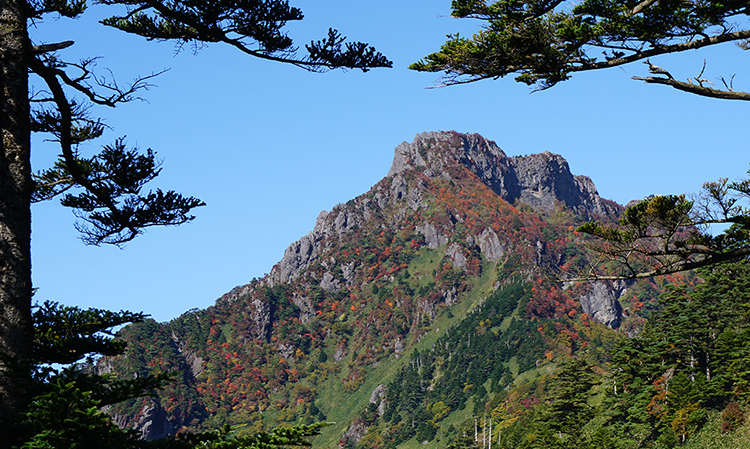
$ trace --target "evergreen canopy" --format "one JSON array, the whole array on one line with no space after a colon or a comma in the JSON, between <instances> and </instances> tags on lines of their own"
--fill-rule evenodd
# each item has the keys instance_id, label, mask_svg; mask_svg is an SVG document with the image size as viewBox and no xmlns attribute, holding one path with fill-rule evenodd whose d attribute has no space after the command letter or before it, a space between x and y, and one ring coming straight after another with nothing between
<instances>
[{"instance_id":1,"label":"evergreen canopy","mask_svg":"<svg viewBox=\"0 0 750 449\"><path fill-rule=\"evenodd\" d=\"M704 183L702 193L692 200L685 195L652 196L627 208L616 226L611 226L589 221L576 230L596 238L591 244L596 254L586 275L590 279L628 279L643 278L689 270L727 261L738 260L750 256L750 179L731 182L724 178L714 182ZM712 225L722 225L726 228L721 232L712 231Z\"/></svg>"},{"instance_id":2,"label":"evergreen canopy","mask_svg":"<svg viewBox=\"0 0 750 449\"><path fill-rule=\"evenodd\" d=\"M671 0L585 0L574 6L560 0L452 0L453 17L481 19L484 23L483 29L470 39L452 34L439 51L410 66L414 71L445 72L445 85L465 83L517 74L516 80L544 90L569 78L572 73L613 67L637 61L645 62L654 76L633 78L650 83L662 84L695 94L718 98L750 100L750 94L734 91L731 79L724 80L724 89L709 88L709 82L701 78L703 70L694 78L679 82L667 71L651 63L650 59L663 54L683 52L726 42L735 42L743 49L747 49L750 30L745 27L749 10L747 1L737 0L724 1L700 0L688 2Z\"/></svg>"}]
</instances>

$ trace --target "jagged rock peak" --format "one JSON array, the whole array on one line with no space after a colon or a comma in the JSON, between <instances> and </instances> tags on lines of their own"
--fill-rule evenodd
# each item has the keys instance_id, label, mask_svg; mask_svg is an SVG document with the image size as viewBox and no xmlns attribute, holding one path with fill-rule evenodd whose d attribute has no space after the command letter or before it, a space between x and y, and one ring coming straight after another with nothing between
<instances>
[{"instance_id":1,"label":"jagged rock peak","mask_svg":"<svg viewBox=\"0 0 750 449\"><path fill-rule=\"evenodd\" d=\"M388 174L389 176L421 166L427 168L428 176L442 173L450 159L475 167L475 171L490 173L494 167L500 166L502 161L507 159L505 153L492 141L487 140L477 134L462 134L455 132L426 132L416 136L413 142L409 143L405 142L396 147L394 160Z\"/></svg>"},{"instance_id":2,"label":"jagged rock peak","mask_svg":"<svg viewBox=\"0 0 750 449\"><path fill-rule=\"evenodd\" d=\"M463 134L451 131L447 132L430 132L418 134L412 143L403 142L395 150L394 160L388 175L393 176L408 170L418 170L430 177L442 177L450 179L450 166L457 163L465 167L478 176L481 181L510 203L520 200L539 212L551 212L559 202L584 217L619 215L620 209L615 203L600 198L593 183L587 176L573 176L567 162L562 156L548 152L520 157L508 157L495 143L477 134Z\"/></svg>"},{"instance_id":3,"label":"jagged rock peak","mask_svg":"<svg viewBox=\"0 0 750 449\"><path fill-rule=\"evenodd\" d=\"M429 178L452 179L457 170L468 169L497 194L509 203L519 201L542 213L552 212L561 203L585 218L619 215L621 208L613 202L600 198L590 178L571 175L567 162L561 156L548 152L521 157L509 157L494 143L477 134L462 134L455 132L427 132L416 136L412 143L403 143L396 147L394 160L385 182L378 183L370 192L350 201L351 207L338 205L330 212L321 212L312 231L288 247L281 261L275 265L263 282L270 286L293 281L308 267L321 258L331 238L337 238L369 221L375 215L401 200L406 203L392 212L391 219L398 221L408 209L415 210L425 207L422 196L421 181L411 188L404 175L411 171L418 171ZM494 230L488 230L475 237L487 260L498 260L506 251ZM447 237L432 222L415 223L416 229L424 235L427 246L434 249L448 243ZM325 275L317 281L323 290L337 290L340 286L331 275ZM342 267L345 281L350 282L355 267ZM460 266L461 257L456 248L451 249L451 256Z\"/></svg>"}]
</instances>

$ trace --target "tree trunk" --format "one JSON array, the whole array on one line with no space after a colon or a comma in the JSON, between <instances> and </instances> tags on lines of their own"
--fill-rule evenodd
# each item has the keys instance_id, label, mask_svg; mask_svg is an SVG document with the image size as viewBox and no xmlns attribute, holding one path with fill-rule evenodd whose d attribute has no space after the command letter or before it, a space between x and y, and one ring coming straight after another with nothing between
<instances>
[{"instance_id":1,"label":"tree trunk","mask_svg":"<svg viewBox=\"0 0 750 449\"><path fill-rule=\"evenodd\" d=\"M27 58L31 57L25 13L26 3L22 0L0 0L0 86L2 90L0 125L2 135L0 153L0 355L0 418L11 417L23 409L27 399L29 381L28 372L21 367L13 368L15 362L21 362L30 355L32 347L31 298L32 293L30 244L31 228L30 197L31 193L30 140Z\"/></svg>"}]
</instances>

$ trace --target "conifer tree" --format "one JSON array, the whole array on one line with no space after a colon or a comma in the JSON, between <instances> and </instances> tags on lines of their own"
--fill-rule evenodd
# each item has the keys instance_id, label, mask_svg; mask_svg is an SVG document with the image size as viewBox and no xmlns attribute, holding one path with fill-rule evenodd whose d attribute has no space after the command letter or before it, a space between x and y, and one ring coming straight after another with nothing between
<instances>
[{"instance_id":1,"label":"conifer tree","mask_svg":"<svg viewBox=\"0 0 750 449\"><path fill-rule=\"evenodd\" d=\"M131 448L136 435L118 428L100 408L132 398L149 395L169 380L170 374L163 373L130 379L120 379L95 373L91 367L80 363L99 355L119 356L125 349L124 342L113 339L112 329L117 326L143 320L146 315L127 312L113 312L97 309L82 310L76 307L63 307L50 301L35 307L32 314L34 334L31 353L26 359L29 379L27 395L34 399L21 416L5 416L0 422L6 436L2 444L6 447L45 447L62 448L107 446L114 448Z\"/></svg>"},{"instance_id":2,"label":"conifer tree","mask_svg":"<svg viewBox=\"0 0 750 449\"><path fill-rule=\"evenodd\" d=\"M547 447L581 447L580 437L582 428L593 415L594 409L588 404L593 386L598 383L598 378L592 370L592 366L584 359L579 358L565 362L550 382L550 389L548 397L549 404L535 419L537 434L545 436L544 440Z\"/></svg>"},{"instance_id":3,"label":"conifer tree","mask_svg":"<svg viewBox=\"0 0 750 449\"><path fill-rule=\"evenodd\" d=\"M573 73L603 69L639 61L645 62L654 76L634 78L645 82L666 85L687 92L715 98L750 100L750 94L735 91L731 80L724 80L725 89L714 89L702 78L703 70L697 67L697 77L684 81L677 80L666 70L651 63L651 59L667 54L685 52L734 41L743 50L747 49L750 30L746 25L748 10L744 1L719 2L708 0L689 2L658 2L653 0L583 1L571 7L561 0L452 0L452 17L480 19L484 28L471 39L452 34L439 51L410 66L413 70L445 73L445 84L450 85L503 77L510 74L517 74L516 80L544 90L570 78Z\"/></svg>"},{"instance_id":4,"label":"conifer tree","mask_svg":"<svg viewBox=\"0 0 750 449\"><path fill-rule=\"evenodd\" d=\"M193 219L191 210L204 204L198 198L183 196L175 191L145 191L143 186L159 174L160 167L153 152L128 148L122 138L104 146L99 154L88 158L78 151L79 144L100 137L106 127L100 119L89 114L91 105L113 107L138 98L139 92L148 86L153 75L144 76L125 86L110 82L93 72L95 57L73 62L64 59L60 54L74 43L61 36L58 42L35 45L29 34L29 24L51 15L74 19L85 12L86 0L7 0L0 3L0 86L2 90L0 180L0 351L0 418L11 418L22 413L31 399L32 382L27 375L34 362L27 356L32 353L34 332L31 315L30 207L32 203L58 197L62 205L72 208L79 220L76 225L87 244L125 244L150 226L182 224ZM126 11L102 21L103 25L156 40L172 40L179 45L225 43L250 56L293 65L312 71L322 71L341 67L364 70L391 66L391 62L368 45L360 42L346 42L339 32L331 29L326 36L305 46L305 55L299 55L296 47L284 30L286 23L303 19L303 13L285 0L191 0L98 0L98 4L118 7L115 11ZM51 167L32 175L30 163L30 136L33 131L47 133L60 146L60 159ZM32 101L29 91L29 74L39 78L42 87Z\"/></svg>"},{"instance_id":5,"label":"conifer tree","mask_svg":"<svg viewBox=\"0 0 750 449\"><path fill-rule=\"evenodd\" d=\"M665 307L650 319L640 336L623 341L612 357L610 383L604 407L607 431L627 447L646 447L660 440L664 444L674 444L687 439L704 424L708 410L722 410L729 402L744 399L750 378L747 359L749 353L747 339L750 334L748 283L750 279L750 265L746 260L741 262L721 264L699 271L703 281L693 288L675 288L664 294L661 301Z\"/></svg>"}]
</instances>

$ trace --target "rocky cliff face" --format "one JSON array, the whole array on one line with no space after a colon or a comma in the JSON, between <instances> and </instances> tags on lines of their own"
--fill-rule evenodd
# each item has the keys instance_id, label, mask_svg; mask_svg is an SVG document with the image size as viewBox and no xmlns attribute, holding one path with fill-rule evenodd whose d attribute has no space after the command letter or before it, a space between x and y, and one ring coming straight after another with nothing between
<instances>
[{"instance_id":1,"label":"rocky cliff face","mask_svg":"<svg viewBox=\"0 0 750 449\"><path fill-rule=\"evenodd\" d=\"M271 271L268 282L272 285L293 280L321 254L327 237L340 236L347 231L362 224L396 201L406 199L406 208L413 211L427 207L419 181L411 188L405 177L409 172L418 171L430 178L455 179L457 167L464 167L511 205L520 202L543 214L554 212L556 207L564 206L585 219L618 216L622 208L615 203L600 197L593 183L588 177L572 175L567 162L562 156L548 152L521 157L509 157L494 143L477 134L462 134L454 132L427 132L416 136L412 143L405 142L396 147L393 163L388 173L391 189L376 191L371 197L363 196L353 200L355 208L341 208L332 212L321 211L313 231L287 248L282 259ZM498 261L505 249L493 229L487 229L475 240L486 260ZM429 248L436 248L449 242L443 232L430 222L416 224L416 229L423 234ZM453 260L460 263L461 257L453 248ZM454 222L462 220L460 216L450 218ZM405 210L396 217L405 215Z\"/></svg>"},{"instance_id":2,"label":"rocky cliff face","mask_svg":"<svg viewBox=\"0 0 750 449\"><path fill-rule=\"evenodd\" d=\"M455 160L473 173L486 185L511 204L519 200L539 212L552 212L558 204L562 204L586 218L602 215L609 216L618 214L620 209L614 202L601 199L592 181L588 177L572 175L567 162L562 156L548 152L521 157L509 157L492 141L487 140L477 134L466 135L453 132L430 132L417 135L412 143L405 142L397 147L389 177L411 169L422 170L428 176L440 176L450 179L452 174L448 169Z\"/></svg>"},{"instance_id":3,"label":"rocky cliff face","mask_svg":"<svg viewBox=\"0 0 750 449\"><path fill-rule=\"evenodd\" d=\"M592 282L590 293L580 296L580 303L584 312L599 322L611 328L615 329L619 327L623 316L623 311L619 299L627 293L629 283L624 281L608 282Z\"/></svg>"}]
</instances>

